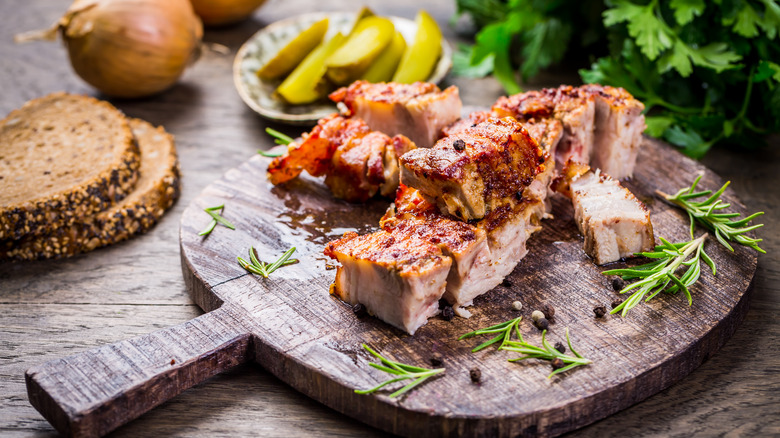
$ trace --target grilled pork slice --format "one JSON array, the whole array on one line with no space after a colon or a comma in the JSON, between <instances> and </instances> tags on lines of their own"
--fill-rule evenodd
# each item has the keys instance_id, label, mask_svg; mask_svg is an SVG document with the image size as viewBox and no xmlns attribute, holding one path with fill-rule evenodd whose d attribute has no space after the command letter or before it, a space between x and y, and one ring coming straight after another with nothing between
<instances>
[{"instance_id":1,"label":"grilled pork slice","mask_svg":"<svg viewBox=\"0 0 780 438\"><path fill-rule=\"evenodd\" d=\"M492 111L501 117L513 117L522 122L532 119L541 120L552 118L559 120L563 130L560 140L555 144L554 155L560 169L568 161L589 162L593 148L595 109L595 100L592 94L571 86L562 86L556 89L545 89L518 94L512 96L499 98L493 106Z\"/></svg>"},{"instance_id":2,"label":"grilled pork slice","mask_svg":"<svg viewBox=\"0 0 780 438\"><path fill-rule=\"evenodd\" d=\"M400 185L395 203L388 211L379 224L386 230L398 227L406 227L440 247L454 261L447 279L445 298L459 315L467 317L471 314L463 308L472 304L474 298L496 287L514 268L527 253L526 242L530 235L540 229L538 218L544 213L544 204L540 199L526 200L513 206L504 206L494 211L486 218L473 225L444 217L438 210L435 203L416 189Z\"/></svg>"},{"instance_id":3,"label":"grilled pork slice","mask_svg":"<svg viewBox=\"0 0 780 438\"><path fill-rule=\"evenodd\" d=\"M574 216L578 227L585 238L584 249L599 265L608 263L632 256L637 252L650 251L654 246L654 236L648 208L616 180L597 169L594 171L584 164L570 163L564 169L564 174L553 183L554 189L571 198L574 206Z\"/></svg>"},{"instance_id":4,"label":"grilled pork slice","mask_svg":"<svg viewBox=\"0 0 780 438\"><path fill-rule=\"evenodd\" d=\"M280 184L295 178L304 170L314 176L326 175L325 183L331 190L335 197L354 202L364 202L378 192L391 197L398 185L399 177L398 157L416 147L409 139L401 135L391 138L382 133L371 131L363 120L356 118L344 118L336 113L320 120L311 133L304 133L301 142L290 145L286 154L273 160L268 168L268 177L273 184Z\"/></svg>"},{"instance_id":5,"label":"grilled pork slice","mask_svg":"<svg viewBox=\"0 0 780 438\"><path fill-rule=\"evenodd\" d=\"M594 148L591 165L602 170L617 179L621 179L632 176L642 138L642 134L646 126L643 111L644 105L623 89L608 86L592 85L585 85L580 88L595 97L595 115Z\"/></svg>"},{"instance_id":6,"label":"grilled pork slice","mask_svg":"<svg viewBox=\"0 0 780 438\"><path fill-rule=\"evenodd\" d=\"M431 147L439 137L442 129L457 120L460 116L462 105L457 87L452 86L442 91L434 84L419 82L412 84L388 83L370 83L366 81L356 81L349 86L338 89L329 96L334 102L341 102L346 106L347 114L365 120L371 129L391 135L402 134L409 138L419 147Z\"/></svg>"},{"instance_id":7,"label":"grilled pork slice","mask_svg":"<svg viewBox=\"0 0 780 438\"><path fill-rule=\"evenodd\" d=\"M444 297L460 315L460 306L470 305L473 298L495 287L503 278L496 280L487 275L491 268L491 254L488 246L487 233L483 230L466 222L454 220L444 216L438 210L435 203L415 189L401 185L398 190L396 200L380 222L380 226L385 230L401 229L417 235L440 248L442 252L453 260L447 280Z\"/></svg>"},{"instance_id":8,"label":"grilled pork slice","mask_svg":"<svg viewBox=\"0 0 780 438\"><path fill-rule=\"evenodd\" d=\"M499 206L513 203L525 196L525 190L544 169L546 155L522 125L514 119L509 117L501 119L492 118L465 128L439 140L433 148L412 150L401 157L401 183L417 189L434 199L442 212L464 220L480 219Z\"/></svg>"},{"instance_id":9,"label":"grilled pork slice","mask_svg":"<svg viewBox=\"0 0 780 438\"><path fill-rule=\"evenodd\" d=\"M439 312L438 303L445 291L446 281L453 259L444 255L439 247L408 229L395 227L388 232L384 230L361 236L349 231L341 239L328 243L324 253L340 263L331 292L350 304L362 303L370 313L411 335L431 317Z\"/></svg>"}]
</instances>

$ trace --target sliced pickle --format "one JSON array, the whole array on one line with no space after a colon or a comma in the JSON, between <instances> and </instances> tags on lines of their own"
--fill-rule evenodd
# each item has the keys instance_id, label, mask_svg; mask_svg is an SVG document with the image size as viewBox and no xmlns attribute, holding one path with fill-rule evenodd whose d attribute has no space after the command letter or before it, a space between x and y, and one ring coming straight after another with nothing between
<instances>
[{"instance_id":1,"label":"sliced pickle","mask_svg":"<svg viewBox=\"0 0 780 438\"><path fill-rule=\"evenodd\" d=\"M405 40L400 32L396 32L390 43L385 49L374 61L368 69L361 76L361 78L370 82L385 82L391 80L398 66L407 46Z\"/></svg>"},{"instance_id":2,"label":"sliced pickle","mask_svg":"<svg viewBox=\"0 0 780 438\"><path fill-rule=\"evenodd\" d=\"M317 22L302 32L287 44L268 62L261 68L257 72L258 77L264 80L270 80L282 77L294 70L311 51L321 43L324 36L327 31L329 20L326 18Z\"/></svg>"},{"instance_id":3,"label":"sliced pickle","mask_svg":"<svg viewBox=\"0 0 780 438\"><path fill-rule=\"evenodd\" d=\"M324 77L326 70L325 61L331 55L343 44L346 38L343 34L339 33L329 40L316 47L292 72L280 85L276 91L285 101L291 104L304 104L313 102L323 97L328 92L328 84Z\"/></svg>"},{"instance_id":4,"label":"sliced pickle","mask_svg":"<svg viewBox=\"0 0 780 438\"><path fill-rule=\"evenodd\" d=\"M353 81L361 75L380 54L390 42L394 35L394 27L390 19L374 16L369 16L359 21L344 44L326 60L327 72L327 77L337 85L343 85Z\"/></svg>"},{"instance_id":5,"label":"sliced pickle","mask_svg":"<svg viewBox=\"0 0 780 438\"><path fill-rule=\"evenodd\" d=\"M441 47L442 35L438 25L434 19L424 11L422 10L418 12L416 19L417 29L413 43L407 48L391 81L409 84L418 81L424 81L429 78L434 68L441 53Z\"/></svg>"}]
</instances>

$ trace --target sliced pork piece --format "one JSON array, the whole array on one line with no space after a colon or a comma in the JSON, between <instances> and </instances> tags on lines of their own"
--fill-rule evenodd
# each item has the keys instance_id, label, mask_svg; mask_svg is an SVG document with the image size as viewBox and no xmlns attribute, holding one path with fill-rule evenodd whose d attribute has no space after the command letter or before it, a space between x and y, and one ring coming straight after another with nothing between
<instances>
[{"instance_id":1,"label":"sliced pork piece","mask_svg":"<svg viewBox=\"0 0 780 438\"><path fill-rule=\"evenodd\" d=\"M448 276L444 297L453 307L457 313L462 314L459 308L465 305L470 305L473 298L495 287L503 278L497 280L485 275L491 271L491 255L488 245L486 232L468 223L451 219L441 214L435 204L415 189L401 185L394 205L383 218L380 224L384 230L407 233L413 233L433 244L439 246L443 253L452 258L453 263Z\"/></svg>"},{"instance_id":2,"label":"sliced pork piece","mask_svg":"<svg viewBox=\"0 0 780 438\"><path fill-rule=\"evenodd\" d=\"M472 225L468 223L444 217L432 200L415 189L401 185L394 205L383 218L380 224L386 230L398 227L405 227L434 244L439 245L445 255L451 256L454 261L448 277L444 298L451 304L458 315L467 317L471 314L463 308L471 305L474 298L496 287L514 268L527 253L526 242L531 234L539 230L539 219L544 212L544 203L538 199L522 201L513 206L504 206L490 213L488 217Z\"/></svg>"},{"instance_id":3,"label":"sliced pork piece","mask_svg":"<svg viewBox=\"0 0 780 438\"><path fill-rule=\"evenodd\" d=\"M409 139L401 135L391 138L380 132L371 131L365 122L357 118L348 119L334 114L320 120L311 133L304 133L300 142L290 145L286 154L273 160L268 168L268 177L273 184L280 184L297 177L304 169L314 176L326 175L325 183L331 190L334 196L352 202L364 202L378 192L387 196L393 196L399 180L399 169L397 157L416 147Z\"/></svg>"},{"instance_id":4,"label":"sliced pork piece","mask_svg":"<svg viewBox=\"0 0 780 438\"><path fill-rule=\"evenodd\" d=\"M584 250L600 265L631 257L638 252L650 251L654 246L653 230L648 209L627 189L616 180L597 169L592 171L587 165L569 163L564 170L564 174L555 180L554 188L572 199L574 210L574 217L578 227L584 236Z\"/></svg>"},{"instance_id":5,"label":"sliced pork piece","mask_svg":"<svg viewBox=\"0 0 780 438\"><path fill-rule=\"evenodd\" d=\"M444 255L439 247L407 230L393 228L390 232L382 230L371 234L360 236L353 232L346 233L342 239L328 243L324 253L342 264L337 271L331 292L352 305L362 303L370 313L411 335L431 317L439 312L438 303L445 291L446 281L453 260Z\"/></svg>"},{"instance_id":6,"label":"sliced pork piece","mask_svg":"<svg viewBox=\"0 0 780 438\"><path fill-rule=\"evenodd\" d=\"M632 176L642 138L642 134L646 127L643 111L644 105L623 89L608 86L592 85L585 85L580 88L595 97L595 117L594 148L590 166L598 168L617 179L621 179Z\"/></svg>"},{"instance_id":7,"label":"sliced pork piece","mask_svg":"<svg viewBox=\"0 0 780 438\"><path fill-rule=\"evenodd\" d=\"M357 81L346 87L341 88L330 94L331 101L344 103L348 115L355 116L365 120L371 129L391 135L402 134L409 138L419 147L431 147L439 137L442 129L457 120L460 116L462 105L457 87L452 86L442 91L434 84L419 82L412 84L388 83L370 83L366 81Z\"/></svg>"},{"instance_id":8,"label":"sliced pork piece","mask_svg":"<svg viewBox=\"0 0 780 438\"><path fill-rule=\"evenodd\" d=\"M493 106L492 111L502 117L511 116L522 122L531 119L541 120L551 118L555 118L561 122L563 130L562 136L555 149L555 157L559 170L569 160L589 163L592 154L594 139L595 99L592 94L571 86L562 86L555 89L545 89L518 94L512 96L499 98Z\"/></svg>"},{"instance_id":9,"label":"sliced pork piece","mask_svg":"<svg viewBox=\"0 0 780 438\"><path fill-rule=\"evenodd\" d=\"M442 212L463 220L480 219L499 206L514 203L525 196L525 190L544 169L546 155L522 125L514 119L509 117L501 119L491 119L465 128L439 140L433 148L412 150L401 157L401 182L434 199Z\"/></svg>"}]
</instances>

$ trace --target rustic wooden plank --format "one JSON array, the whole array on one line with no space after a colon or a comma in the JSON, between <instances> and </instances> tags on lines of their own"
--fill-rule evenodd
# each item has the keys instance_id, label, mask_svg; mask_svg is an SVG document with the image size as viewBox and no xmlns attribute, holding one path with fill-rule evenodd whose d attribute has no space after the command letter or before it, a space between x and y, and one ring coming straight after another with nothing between
<instances>
[{"instance_id":1,"label":"rustic wooden plank","mask_svg":"<svg viewBox=\"0 0 780 438\"><path fill-rule=\"evenodd\" d=\"M238 322L233 306L224 306L218 310L173 327L45 363L27 370L25 376L30 403L60 432L69 436L87 437L102 436L189 388L213 376L249 360L251 338Z\"/></svg>"}]
</instances>

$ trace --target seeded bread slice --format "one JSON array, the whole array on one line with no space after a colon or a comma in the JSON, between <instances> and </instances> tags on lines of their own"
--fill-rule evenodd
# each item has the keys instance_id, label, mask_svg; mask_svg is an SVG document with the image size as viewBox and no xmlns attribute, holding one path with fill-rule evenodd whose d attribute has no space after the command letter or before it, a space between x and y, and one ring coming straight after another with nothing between
<instances>
[{"instance_id":1,"label":"seeded bread slice","mask_svg":"<svg viewBox=\"0 0 780 438\"><path fill-rule=\"evenodd\" d=\"M139 151L125 116L110 104L90 97L60 93L55 93L29 102L0 121L0 239L19 239L25 236L46 234L104 210L124 198L132 189L137 180L140 163Z\"/></svg>"},{"instance_id":2,"label":"seeded bread slice","mask_svg":"<svg viewBox=\"0 0 780 438\"><path fill-rule=\"evenodd\" d=\"M0 258L24 260L54 258L74 255L124 240L146 231L154 225L180 195L180 174L173 137L160 127L156 128L144 121L131 118L130 125L141 149L141 175L134 190L115 206L68 227L62 227L45 236L32 236L16 241L7 240L0 244Z\"/></svg>"}]
</instances>

